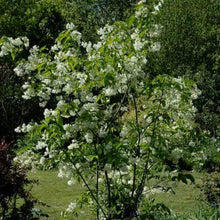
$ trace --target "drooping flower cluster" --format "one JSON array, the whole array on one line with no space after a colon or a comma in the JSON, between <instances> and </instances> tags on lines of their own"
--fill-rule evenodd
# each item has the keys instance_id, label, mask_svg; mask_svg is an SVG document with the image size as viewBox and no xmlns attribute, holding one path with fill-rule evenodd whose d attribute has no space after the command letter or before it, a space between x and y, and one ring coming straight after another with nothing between
<instances>
[{"instance_id":1,"label":"drooping flower cluster","mask_svg":"<svg viewBox=\"0 0 220 220\"><path fill-rule=\"evenodd\" d=\"M6 56L10 54L12 54L12 58L14 55L14 54L18 52L23 50L24 47L27 48L29 47L29 41L27 37L21 37L14 39L10 37L9 38L5 37L2 37L0 41L0 57L2 57Z\"/></svg>"}]
</instances>

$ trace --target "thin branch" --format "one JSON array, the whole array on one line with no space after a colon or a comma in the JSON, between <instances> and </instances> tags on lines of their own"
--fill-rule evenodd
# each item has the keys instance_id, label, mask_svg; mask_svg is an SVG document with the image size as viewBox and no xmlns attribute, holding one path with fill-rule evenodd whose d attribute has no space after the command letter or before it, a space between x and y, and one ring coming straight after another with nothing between
<instances>
[{"instance_id":1,"label":"thin branch","mask_svg":"<svg viewBox=\"0 0 220 220\"><path fill-rule=\"evenodd\" d=\"M99 163L97 160L96 174L96 187L97 201L99 201L99 181L98 183L99 175ZM99 210L98 206L96 211L97 217L98 220L99 220Z\"/></svg>"},{"instance_id":2,"label":"thin branch","mask_svg":"<svg viewBox=\"0 0 220 220\"><path fill-rule=\"evenodd\" d=\"M137 148L135 153L135 157L139 156L140 154L140 146L141 134L139 125L138 114L138 109L135 96L132 92L132 96L135 110L135 116L136 124L138 131L138 139ZM134 196L134 192L136 187L135 188L136 184L136 171L137 167L136 164L134 164L133 169L133 180L132 193L132 197Z\"/></svg>"},{"instance_id":3,"label":"thin branch","mask_svg":"<svg viewBox=\"0 0 220 220\"><path fill-rule=\"evenodd\" d=\"M108 219L111 219L111 189L109 180L107 171L105 171L106 182L107 186L108 194L108 202L109 204L108 203L109 208Z\"/></svg>"},{"instance_id":4,"label":"thin branch","mask_svg":"<svg viewBox=\"0 0 220 220\"><path fill-rule=\"evenodd\" d=\"M72 162L75 169L85 185L87 189L91 195L92 197L95 201L98 207L99 207L103 214L106 219L107 219L107 216L99 202L89 186L87 182L80 171L76 166L74 162L73 164L73 161L69 160Z\"/></svg>"},{"instance_id":5,"label":"thin branch","mask_svg":"<svg viewBox=\"0 0 220 220\"><path fill-rule=\"evenodd\" d=\"M136 172L137 166L135 163L133 166L133 180L132 193L132 198L134 195L135 188L136 182Z\"/></svg>"}]
</instances>

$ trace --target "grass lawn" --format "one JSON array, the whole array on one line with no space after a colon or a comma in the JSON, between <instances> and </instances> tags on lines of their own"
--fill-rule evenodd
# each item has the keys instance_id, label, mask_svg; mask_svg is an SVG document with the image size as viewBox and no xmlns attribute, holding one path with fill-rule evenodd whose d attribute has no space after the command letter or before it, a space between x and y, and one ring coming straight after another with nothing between
<instances>
[{"instance_id":1,"label":"grass lawn","mask_svg":"<svg viewBox=\"0 0 220 220\"><path fill-rule=\"evenodd\" d=\"M42 171L37 170L29 172L29 178L32 179L37 179L39 180L39 184L34 186L31 192L37 198L48 205L50 207L46 207L40 206L39 208L46 212L50 216L49 219L51 220L55 219L59 219L60 215L60 212L66 209L67 208L69 203L74 201L74 199L78 197L84 189L79 185L75 184L77 185L71 186L67 185L67 179L63 178L58 178L57 173L57 171Z\"/></svg>"},{"instance_id":2,"label":"grass lawn","mask_svg":"<svg viewBox=\"0 0 220 220\"><path fill-rule=\"evenodd\" d=\"M171 193L159 193L155 195L155 198L157 202L161 202L163 203L172 210L178 213L189 213L194 211L200 207L201 203L199 200L199 198L201 195L200 191L196 186L197 183L201 183L201 175L203 174L193 174L196 180L196 184L192 184L192 183L185 184L181 182L177 183L177 186L174 188L175 194Z\"/></svg>"},{"instance_id":3,"label":"grass lawn","mask_svg":"<svg viewBox=\"0 0 220 220\"><path fill-rule=\"evenodd\" d=\"M35 185L32 190L32 194L43 202L51 207L39 207L50 215L50 220L55 219L59 219L60 212L68 207L68 204L78 197L83 190L82 186L78 185L70 186L67 185L67 179L62 179L57 177L57 171L34 171L29 173L29 178L39 179L39 185ZM196 210L199 205L199 201L197 201L200 191L194 185L189 183L188 185L179 182L175 190L176 194L174 195L171 193L160 193L155 196L156 201L165 203L169 208L178 213L188 213ZM95 219L85 214L85 216L80 217L79 220L84 219L86 220ZM201 181L201 174L195 174L196 181Z\"/></svg>"}]
</instances>

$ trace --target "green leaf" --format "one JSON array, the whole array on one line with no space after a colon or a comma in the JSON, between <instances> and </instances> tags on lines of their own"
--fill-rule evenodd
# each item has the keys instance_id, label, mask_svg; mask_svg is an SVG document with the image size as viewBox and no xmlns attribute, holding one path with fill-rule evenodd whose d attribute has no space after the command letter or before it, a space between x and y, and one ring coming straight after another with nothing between
<instances>
[{"instance_id":1,"label":"green leaf","mask_svg":"<svg viewBox=\"0 0 220 220\"><path fill-rule=\"evenodd\" d=\"M195 183L195 181L194 177L190 174L185 174L186 179L188 179L193 183Z\"/></svg>"},{"instance_id":2,"label":"green leaf","mask_svg":"<svg viewBox=\"0 0 220 220\"><path fill-rule=\"evenodd\" d=\"M63 121L62 117L58 116L56 120L57 124L61 126L63 126Z\"/></svg>"},{"instance_id":3,"label":"green leaf","mask_svg":"<svg viewBox=\"0 0 220 220\"><path fill-rule=\"evenodd\" d=\"M130 17L128 21L128 25L130 28L133 24L135 20L135 16L134 15Z\"/></svg>"},{"instance_id":4,"label":"green leaf","mask_svg":"<svg viewBox=\"0 0 220 220\"><path fill-rule=\"evenodd\" d=\"M181 174L179 174L178 177L178 181L182 181L183 183L187 184L187 179L185 175Z\"/></svg>"},{"instance_id":5,"label":"green leaf","mask_svg":"<svg viewBox=\"0 0 220 220\"><path fill-rule=\"evenodd\" d=\"M98 160L98 155L89 155L88 157L90 161Z\"/></svg>"}]
</instances>

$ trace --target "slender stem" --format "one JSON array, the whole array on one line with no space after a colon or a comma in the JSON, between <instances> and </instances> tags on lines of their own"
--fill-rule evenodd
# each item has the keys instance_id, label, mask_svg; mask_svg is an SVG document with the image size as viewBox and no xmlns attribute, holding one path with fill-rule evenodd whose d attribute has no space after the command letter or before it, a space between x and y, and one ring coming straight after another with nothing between
<instances>
[{"instance_id":1,"label":"slender stem","mask_svg":"<svg viewBox=\"0 0 220 220\"><path fill-rule=\"evenodd\" d=\"M107 126L106 130L109 128L115 119L122 106L127 95L127 92L126 92L123 97L117 110L113 116L110 122Z\"/></svg>"},{"instance_id":2,"label":"slender stem","mask_svg":"<svg viewBox=\"0 0 220 220\"><path fill-rule=\"evenodd\" d=\"M132 193L132 198L134 195L135 188L136 182L136 171L137 167L135 163L133 166L133 180Z\"/></svg>"},{"instance_id":3,"label":"slender stem","mask_svg":"<svg viewBox=\"0 0 220 220\"><path fill-rule=\"evenodd\" d=\"M97 205L102 212L105 218L107 219L107 216L99 202L89 186L87 182L80 171L79 170L73 162L73 165L77 172L80 177L88 190L90 193L92 197L95 201Z\"/></svg>"},{"instance_id":4,"label":"slender stem","mask_svg":"<svg viewBox=\"0 0 220 220\"><path fill-rule=\"evenodd\" d=\"M97 201L99 201L99 180L98 182L99 176L99 163L97 160L96 174L96 187ZM99 208L98 206L96 210L97 218L99 220Z\"/></svg>"},{"instance_id":5,"label":"slender stem","mask_svg":"<svg viewBox=\"0 0 220 220\"><path fill-rule=\"evenodd\" d=\"M139 124L138 115L138 109L135 96L132 92L132 96L135 110L135 117L136 123L138 134L138 140L137 147L136 156L139 156L140 152L140 147L141 133Z\"/></svg>"},{"instance_id":6,"label":"slender stem","mask_svg":"<svg viewBox=\"0 0 220 220\"><path fill-rule=\"evenodd\" d=\"M111 190L108 174L106 170L105 173L106 181L108 193L108 204L109 208L108 219L111 219Z\"/></svg>"},{"instance_id":7,"label":"slender stem","mask_svg":"<svg viewBox=\"0 0 220 220\"><path fill-rule=\"evenodd\" d=\"M137 148L135 153L135 157L139 156L140 154L140 145L141 133L139 125L138 114L138 110L136 100L134 93L132 93L132 95L135 111L135 117L136 123L138 134L138 139ZM132 197L134 196L134 192L136 187L136 171L137 167L136 164L134 164L133 169L133 180L132 193Z\"/></svg>"}]
</instances>

